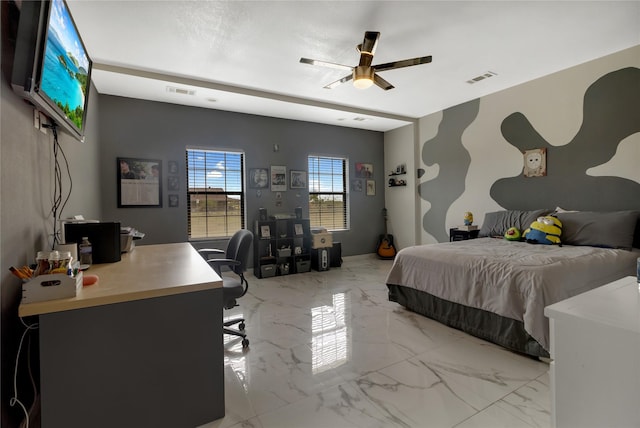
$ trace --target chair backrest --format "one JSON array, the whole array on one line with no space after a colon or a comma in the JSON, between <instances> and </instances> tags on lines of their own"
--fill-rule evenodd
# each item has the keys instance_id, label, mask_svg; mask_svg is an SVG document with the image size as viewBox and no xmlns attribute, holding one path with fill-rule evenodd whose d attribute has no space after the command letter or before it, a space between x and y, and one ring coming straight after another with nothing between
<instances>
[{"instance_id":1,"label":"chair backrest","mask_svg":"<svg viewBox=\"0 0 640 428\"><path fill-rule=\"evenodd\" d=\"M245 229L241 229L232 236L227 247L225 257L228 259L238 260L241 264L231 267L232 271L241 276L246 270L248 262L251 243L253 239L253 233L250 231Z\"/></svg>"}]
</instances>

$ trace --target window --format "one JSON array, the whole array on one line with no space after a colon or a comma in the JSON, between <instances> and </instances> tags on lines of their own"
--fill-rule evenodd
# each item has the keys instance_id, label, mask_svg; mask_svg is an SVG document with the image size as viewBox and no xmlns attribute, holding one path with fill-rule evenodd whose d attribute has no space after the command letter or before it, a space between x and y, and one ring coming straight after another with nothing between
<instances>
[{"instance_id":1,"label":"window","mask_svg":"<svg viewBox=\"0 0 640 428\"><path fill-rule=\"evenodd\" d=\"M309 210L311 227L324 227L330 230L348 229L347 184L347 159L315 156L308 156L309 182Z\"/></svg>"},{"instance_id":2,"label":"window","mask_svg":"<svg viewBox=\"0 0 640 428\"><path fill-rule=\"evenodd\" d=\"M189 239L229 237L236 231L245 227L245 203L243 189L244 166L242 153L194 149L187 149L186 153L188 190L187 194L188 214L188 233Z\"/></svg>"}]
</instances>

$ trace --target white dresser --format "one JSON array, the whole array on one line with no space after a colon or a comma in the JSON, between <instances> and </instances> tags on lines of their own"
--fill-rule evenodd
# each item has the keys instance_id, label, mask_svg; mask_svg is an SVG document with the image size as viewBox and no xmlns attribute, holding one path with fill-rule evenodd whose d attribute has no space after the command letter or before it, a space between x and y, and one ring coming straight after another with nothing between
<instances>
[{"instance_id":1,"label":"white dresser","mask_svg":"<svg viewBox=\"0 0 640 428\"><path fill-rule=\"evenodd\" d=\"M551 357L552 361L550 367L551 389L552 425L558 428L589 427L606 428L625 427L640 427L640 289L635 277L626 277L609 284L546 307L545 315L550 318Z\"/></svg>"}]
</instances>

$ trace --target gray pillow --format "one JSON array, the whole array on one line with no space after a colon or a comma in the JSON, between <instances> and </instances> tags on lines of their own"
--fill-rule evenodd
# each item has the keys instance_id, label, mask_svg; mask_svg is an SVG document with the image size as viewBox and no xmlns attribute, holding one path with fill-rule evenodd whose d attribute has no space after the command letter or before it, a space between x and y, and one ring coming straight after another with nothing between
<instances>
[{"instance_id":1,"label":"gray pillow","mask_svg":"<svg viewBox=\"0 0 640 428\"><path fill-rule=\"evenodd\" d=\"M498 236L503 237L506 231L511 227L517 227L522 233L534 221L540 216L542 216L552 211L548 209L541 209L532 211L512 210L506 210L486 213L478 237L491 237Z\"/></svg>"},{"instance_id":2,"label":"gray pillow","mask_svg":"<svg viewBox=\"0 0 640 428\"><path fill-rule=\"evenodd\" d=\"M634 241L634 232L638 218L638 211L595 212L582 211L578 212L557 213L557 217L564 224L561 237L563 244L572 245L581 245L610 248L631 249Z\"/></svg>"}]
</instances>

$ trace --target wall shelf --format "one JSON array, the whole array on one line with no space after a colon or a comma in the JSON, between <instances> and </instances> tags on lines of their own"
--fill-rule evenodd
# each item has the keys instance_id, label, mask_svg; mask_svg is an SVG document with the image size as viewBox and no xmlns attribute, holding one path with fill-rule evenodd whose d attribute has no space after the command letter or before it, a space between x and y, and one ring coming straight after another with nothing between
<instances>
[{"instance_id":1,"label":"wall shelf","mask_svg":"<svg viewBox=\"0 0 640 428\"><path fill-rule=\"evenodd\" d=\"M388 181L388 187L402 187L407 185L406 180L402 180L395 178L390 178ZM406 173L393 173L388 176L395 176L406 175Z\"/></svg>"}]
</instances>

